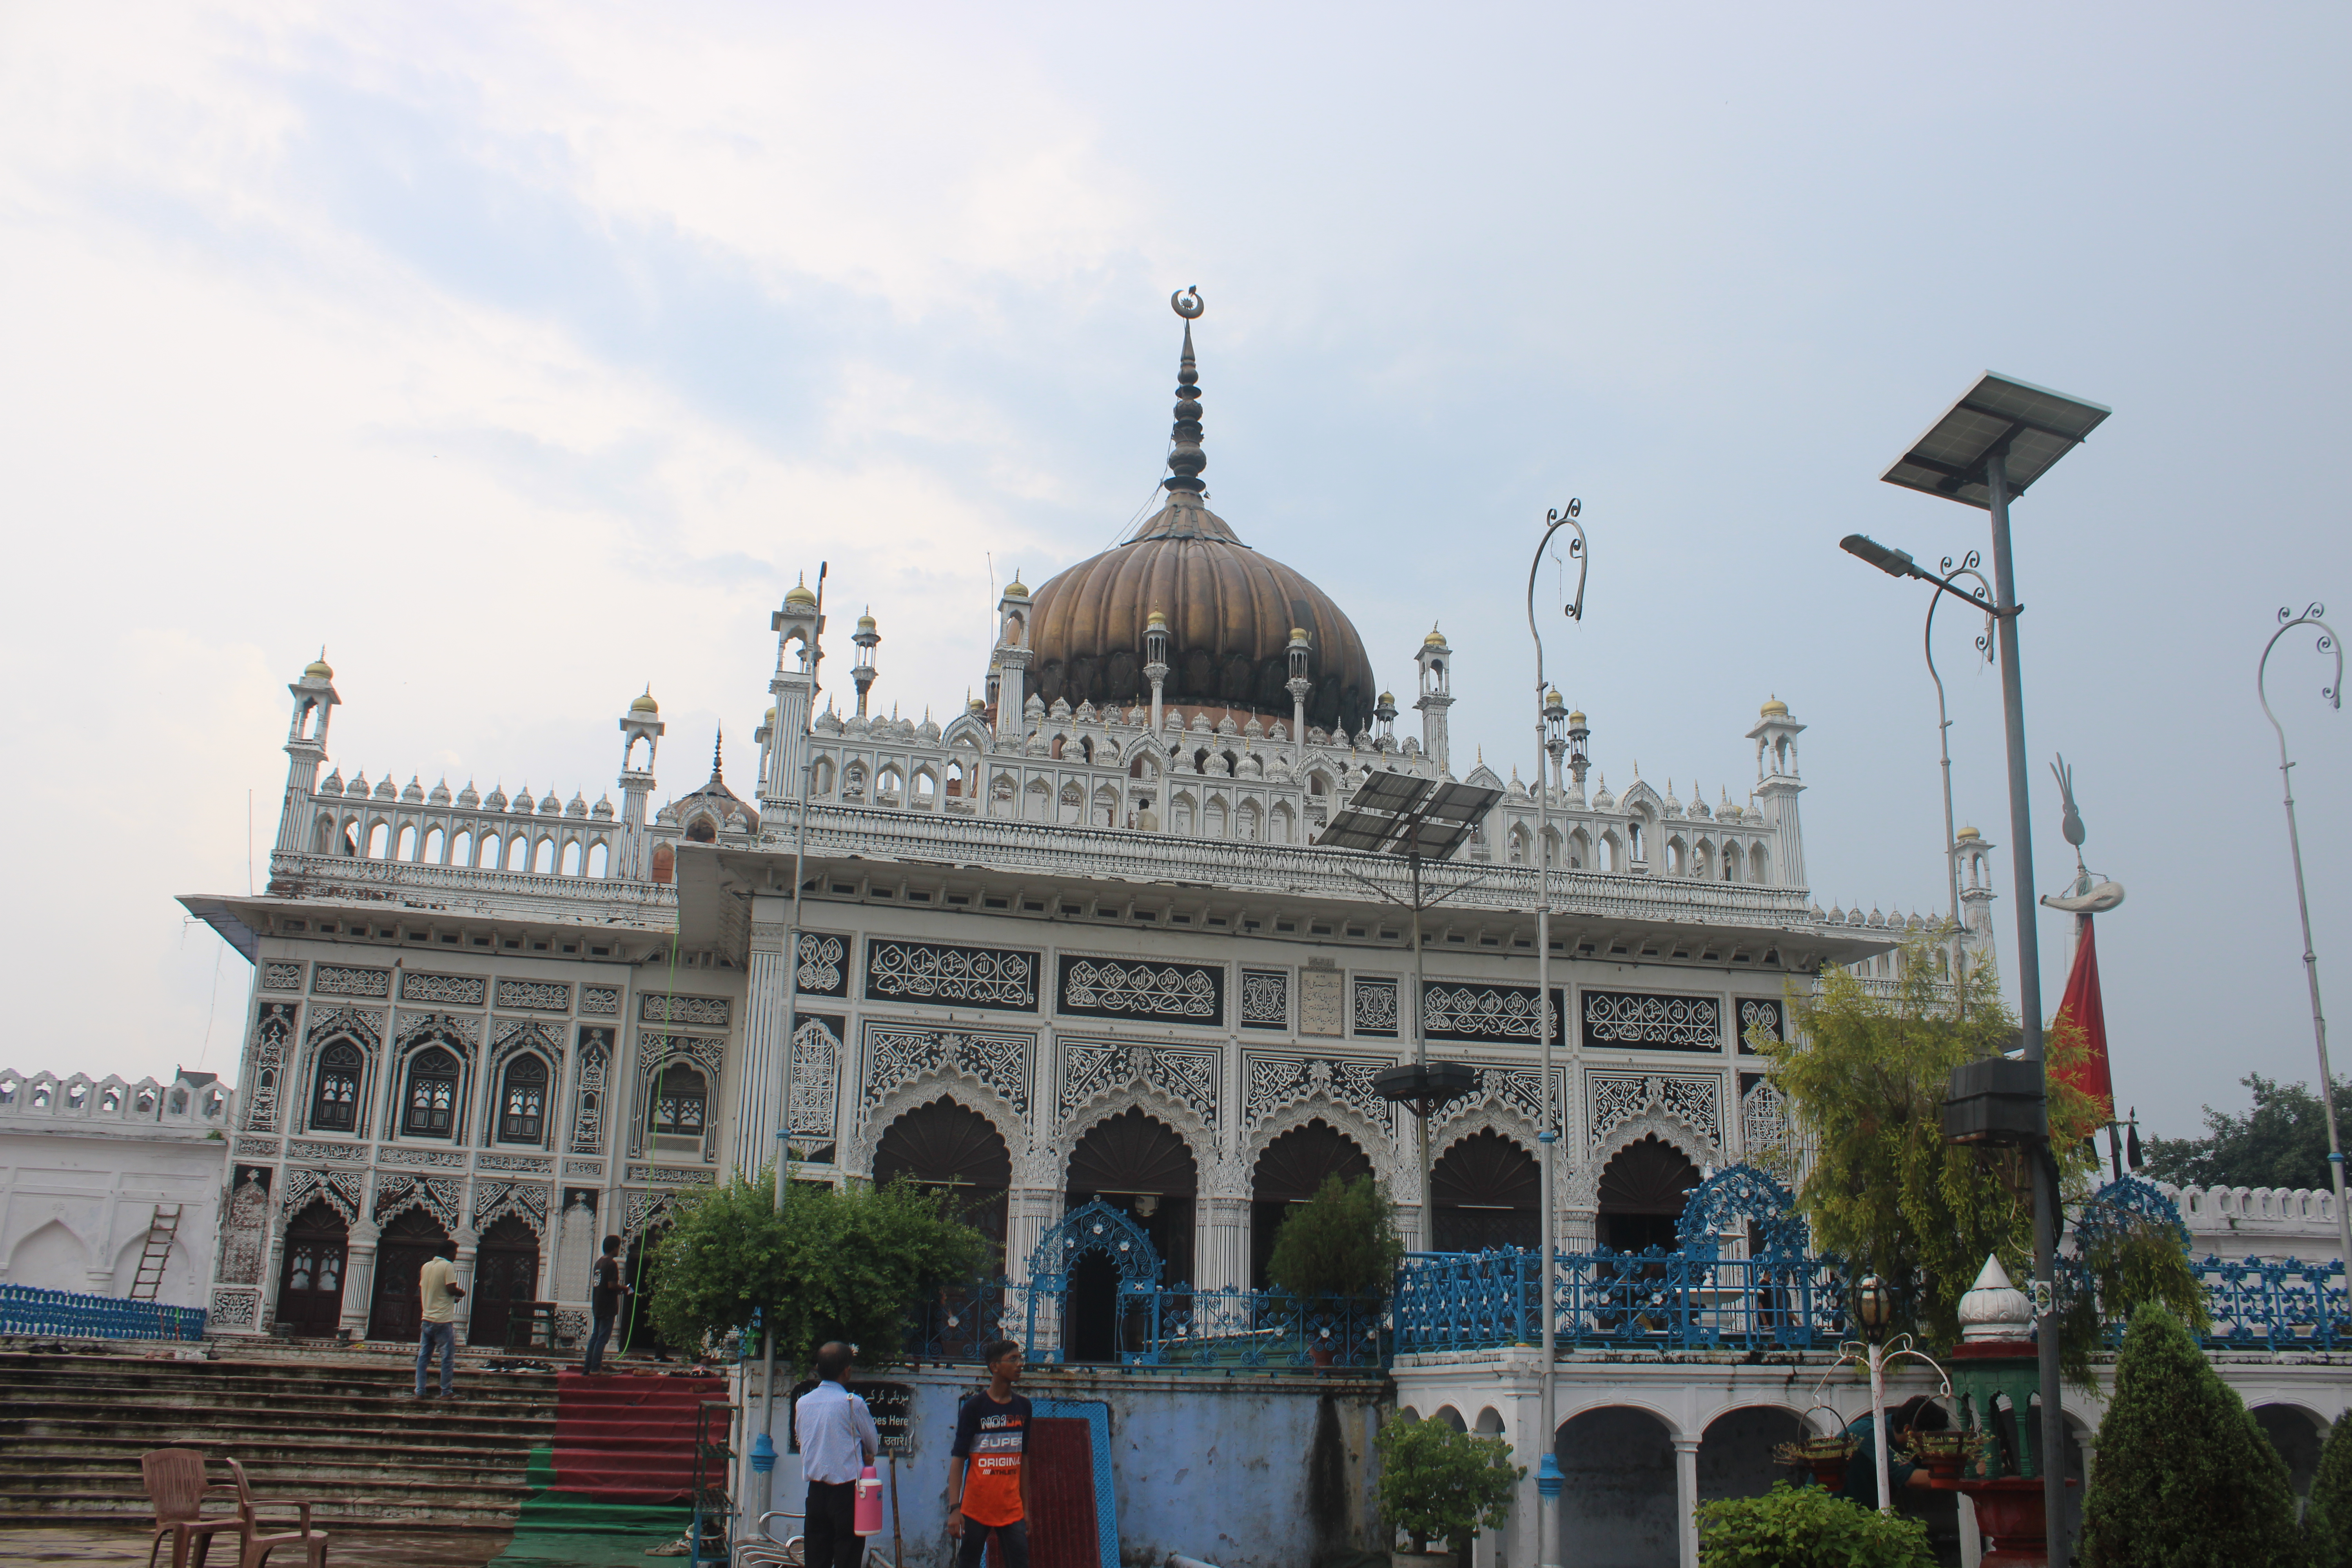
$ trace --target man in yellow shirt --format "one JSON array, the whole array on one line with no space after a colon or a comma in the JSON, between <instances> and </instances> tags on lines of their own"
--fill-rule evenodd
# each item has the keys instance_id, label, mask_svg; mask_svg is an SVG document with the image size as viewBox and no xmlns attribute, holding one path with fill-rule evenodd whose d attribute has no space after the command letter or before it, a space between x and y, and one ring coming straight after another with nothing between
<instances>
[{"instance_id":1,"label":"man in yellow shirt","mask_svg":"<svg viewBox=\"0 0 2352 1568\"><path fill-rule=\"evenodd\" d=\"M432 1398L426 1383L436 1344L441 1351L440 1397L454 1396L455 1303L467 1294L464 1289L454 1282L456 1243L445 1240L439 1245L437 1256L427 1261L419 1273L419 1288L422 1309L420 1344L415 1371L415 1398Z\"/></svg>"}]
</instances>

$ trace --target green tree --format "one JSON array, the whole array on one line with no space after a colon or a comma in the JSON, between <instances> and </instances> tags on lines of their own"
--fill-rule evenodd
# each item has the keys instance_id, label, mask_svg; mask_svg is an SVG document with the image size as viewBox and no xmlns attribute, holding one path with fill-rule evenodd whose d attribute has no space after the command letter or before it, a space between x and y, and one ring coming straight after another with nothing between
<instances>
[{"instance_id":1,"label":"green tree","mask_svg":"<svg viewBox=\"0 0 2352 1568\"><path fill-rule=\"evenodd\" d=\"M1348 1184L1336 1175L1328 1175L1312 1199L1290 1209L1280 1225L1267 1267L1269 1279L1279 1288L1301 1296L1369 1297L1383 1294L1390 1287L1403 1253L1393 1221L1393 1205L1381 1185L1370 1174Z\"/></svg>"},{"instance_id":2,"label":"green tree","mask_svg":"<svg viewBox=\"0 0 2352 1568\"><path fill-rule=\"evenodd\" d=\"M1924 1521L1901 1514L1885 1515L1815 1486L1796 1486L1780 1479L1765 1496L1725 1500L1701 1505L1697 1510L1701 1568L1930 1568L1936 1563Z\"/></svg>"},{"instance_id":3,"label":"green tree","mask_svg":"<svg viewBox=\"0 0 2352 1568\"><path fill-rule=\"evenodd\" d=\"M2311 1488L2305 1518L2305 1534L2313 1568L2352 1568L2352 1420L2339 1419L2333 1426L2322 1449Z\"/></svg>"},{"instance_id":4,"label":"green tree","mask_svg":"<svg viewBox=\"0 0 2352 1568\"><path fill-rule=\"evenodd\" d=\"M2145 1173L2176 1185L2272 1187L2332 1189L2325 1110L2315 1092L2306 1084L2279 1082L2252 1073L2240 1081L2251 1090L2252 1104L2242 1116L2204 1107L2205 1137L2149 1140ZM2336 1086L2336 1109L2339 1125L2352 1130L2352 1082Z\"/></svg>"},{"instance_id":5,"label":"green tree","mask_svg":"<svg viewBox=\"0 0 2352 1568\"><path fill-rule=\"evenodd\" d=\"M2286 1465L2235 1394L2225 1384L2180 1321L2159 1305L2148 1303L2135 1312L2117 1361L2113 1393L2097 1435L2098 1458L2084 1506L2080 1552L2088 1568L2300 1568L2306 1560Z\"/></svg>"},{"instance_id":6,"label":"green tree","mask_svg":"<svg viewBox=\"0 0 2352 1568\"><path fill-rule=\"evenodd\" d=\"M1922 939L1903 949L1895 994L1882 998L1842 968L1823 968L1818 994L1791 994L1798 1039L1784 1043L1759 1034L1752 1042L1770 1059L1812 1159L1796 1194L1820 1247L1844 1259L1856 1275L1875 1272L1898 1292L1898 1326L1940 1346L1958 1338L1957 1305L1990 1255L1998 1255L2014 1279L2031 1276L2032 1221L2030 1172L2017 1151L1985 1152L1943 1141L1942 1107L1953 1068L2006 1049L2017 1031L1989 964L1972 969L1963 983L1965 1007L1959 1009L1935 974L1935 945ZM2053 1139L2076 1188L2087 1190L2090 1163L2081 1147L2100 1114L2086 1096L2053 1080L2050 1112ZM2053 1030L2047 1045L2053 1066L2081 1046L2069 1031Z\"/></svg>"},{"instance_id":7,"label":"green tree","mask_svg":"<svg viewBox=\"0 0 2352 1568\"><path fill-rule=\"evenodd\" d=\"M1399 1413L1381 1427L1374 1440L1381 1467L1376 1495L1382 1520L1391 1531L1402 1531L1412 1539L1414 1552L1424 1552L1432 1540L1465 1548L1477 1530L1500 1528L1510 1513L1513 1488L1526 1476L1525 1467L1510 1464L1511 1446L1501 1436L1465 1433L1436 1420L1420 1420Z\"/></svg>"},{"instance_id":8,"label":"green tree","mask_svg":"<svg viewBox=\"0 0 2352 1568\"><path fill-rule=\"evenodd\" d=\"M679 1347L708 1346L732 1329L748 1329L763 1308L775 1332L778 1359L798 1369L808 1366L817 1345L836 1338L856 1345L865 1365L887 1365L898 1361L913 1306L940 1285L970 1278L988 1254L988 1239L957 1215L949 1199L900 1181L883 1187L794 1185L782 1215L775 1211L772 1174L754 1181L740 1177L688 1200L656 1246L650 1309L664 1340Z\"/></svg>"}]
</instances>

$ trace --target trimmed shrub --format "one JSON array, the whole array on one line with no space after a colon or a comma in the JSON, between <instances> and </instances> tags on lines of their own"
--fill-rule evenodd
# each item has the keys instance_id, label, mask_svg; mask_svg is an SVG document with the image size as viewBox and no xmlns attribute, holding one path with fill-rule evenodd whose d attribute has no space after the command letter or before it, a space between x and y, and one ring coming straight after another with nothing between
<instances>
[{"instance_id":1,"label":"trimmed shrub","mask_svg":"<svg viewBox=\"0 0 2352 1568\"><path fill-rule=\"evenodd\" d=\"M2314 1568L2352 1568L2352 1420L2339 1418L2332 1426L2321 1453L2311 1488L2305 1521L2306 1538Z\"/></svg>"},{"instance_id":2,"label":"trimmed shrub","mask_svg":"<svg viewBox=\"0 0 2352 1568\"><path fill-rule=\"evenodd\" d=\"M1349 1184L1328 1175L1312 1199L1292 1209L1280 1224L1266 1270L1273 1285L1302 1297L1336 1296L1354 1298L1379 1297L1388 1292L1402 1258L1402 1245L1395 1233L1392 1204L1378 1182L1369 1174Z\"/></svg>"},{"instance_id":3,"label":"trimmed shrub","mask_svg":"<svg viewBox=\"0 0 2352 1568\"><path fill-rule=\"evenodd\" d=\"M1719 1500L1698 1508L1701 1568L1934 1568L1926 1521L1903 1515L1884 1515L1820 1488L1780 1480L1765 1496Z\"/></svg>"},{"instance_id":4,"label":"trimmed shrub","mask_svg":"<svg viewBox=\"0 0 2352 1568\"><path fill-rule=\"evenodd\" d=\"M2079 1556L2091 1568L2298 1568L2306 1561L2294 1496L2285 1464L2238 1397L2220 1378L2178 1318L2152 1302L2136 1310L2116 1366L2113 1396L2097 1436L2097 1458L2084 1508Z\"/></svg>"}]
</instances>

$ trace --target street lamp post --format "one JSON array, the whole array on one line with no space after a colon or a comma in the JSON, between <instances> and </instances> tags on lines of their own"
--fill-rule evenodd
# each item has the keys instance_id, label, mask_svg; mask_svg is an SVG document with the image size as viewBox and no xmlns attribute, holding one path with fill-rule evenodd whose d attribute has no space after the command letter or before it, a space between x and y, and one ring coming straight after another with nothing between
<instances>
[{"instance_id":1,"label":"street lamp post","mask_svg":"<svg viewBox=\"0 0 2352 1568\"><path fill-rule=\"evenodd\" d=\"M1948 882L1952 979L1957 1009L1965 1016L1965 947L1959 901L1958 856L1953 803L1948 733L1950 728L1944 684L1934 662L1932 631L1935 614L1944 596L1940 592L1930 598L1922 637L1926 661L1936 688L1938 709L1938 731L1944 814L1944 837ZM1979 585L1975 599L1981 601L1987 614L1986 630L1976 638L1976 647L1988 663L1992 660L1997 632L1991 610L1992 592L1978 568L1980 557L1971 550L1957 566L1948 556L1942 562L1941 585L1948 590L1957 576L1972 576Z\"/></svg>"},{"instance_id":2,"label":"street lamp post","mask_svg":"<svg viewBox=\"0 0 2352 1568\"><path fill-rule=\"evenodd\" d=\"M2053 1567L2065 1558L2063 1426L2054 1277L2058 1193L2053 1162L2048 1157L2043 1029L2026 750L2010 503L2103 422L2111 409L1988 372L1883 474L1883 480L1987 510L1990 523L1999 666L2001 670L2018 941L2019 1007L2024 1061L2032 1065L2045 1089L2034 1114L2042 1133L2032 1153L2034 1197L2034 1277L2032 1282L2041 1387L2047 1560ZM1901 564L1875 562L1893 574L1920 576L1962 599L1968 596L1901 556ZM1900 554L1872 544L1869 549L1889 557Z\"/></svg>"},{"instance_id":3,"label":"street lamp post","mask_svg":"<svg viewBox=\"0 0 2352 1568\"><path fill-rule=\"evenodd\" d=\"M2345 1159L2337 1122L2300 847L2288 753L2284 731L2268 701L2264 685L2268 658L2278 641L2290 631L2307 626L2318 630L2317 652L2335 655L2335 679L2321 690L2332 708L2340 710L2344 663L2340 642L2324 618L2325 605L2312 604L2297 617L2286 607L2277 613L2282 624L2266 643L2258 668L2258 698L2279 739L2284 798L2293 861L2319 1074L2319 1089L2329 1137L2329 1156L2340 1245L2347 1268L2352 1268L2352 1215L2347 1215Z\"/></svg>"},{"instance_id":4,"label":"street lamp post","mask_svg":"<svg viewBox=\"0 0 2352 1568\"><path fill-rule=\"evenodd\" d=\"M1541 1414L1544 1447L1538 1463L1538 1487L1542 1504L1538 1535L1540 1568L1557 1568L1559 1561L1556 1500L1564 1483L1554 1450L1556 1327L1554 1284L1557 1135L1554 1102L1553 1039L1558 1026L1551 1006L1549 967L1552 858L1549 816L1553 781L1569 743L1569 716L1559 694L1548 687L1539 625L1535 609L1536 581L1551 540L1563 527L1575 532L1568 552L1580 569L1576 596L1562 607L1567 618L1580 621L1589 558L1580 518L1580 500L1572 499L1565 509L1550 510L1531 565L1528 594L1528 619L1536 657L1538 836L1537 986L1543 1114L1538 1136L1542 1153L1539 1217L1541 1231L1538 1300L1541 1316Z\"/></svg>"},{"instance_id":5,"label":"street lamp post","mask_svg":"<svg viewBox=\"0 0 2352 1568\"><path fill-rule=\"evenodd\" d=\"M1889 1342L1885 1334L1894 1317L1895 1303L1893 1292L1875 1273L1862 1278L1853 1288L1852 1312L1864 1336L1860 1345L1850 1342L1841 1347L1840 1365L1851 1361L1866 1366L1870 1384L1878 1510L1884 1516L1895 1513L1890 1485L1890 1436L1886 1430L1885 1376L1887 1364L1907 1356L1924 1363L1942 1378L1941 1394L1950 1397L1949 1379L1939 1363L1913 1346L1909 1334L1898 1335Z\"/></svg>"}]
</instances>

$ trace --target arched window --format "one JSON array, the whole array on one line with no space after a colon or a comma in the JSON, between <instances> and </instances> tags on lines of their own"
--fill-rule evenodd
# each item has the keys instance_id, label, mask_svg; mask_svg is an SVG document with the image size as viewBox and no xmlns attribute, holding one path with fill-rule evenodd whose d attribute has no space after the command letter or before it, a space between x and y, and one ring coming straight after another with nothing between
<instances>
[{"instance_id":1,"label":"arched window","mask_svg":"<svg viewBox=\"0 0 2352 1568\"><path fill-rule=\"evenodd\" d=\"M543 837L539 840L534 866L524 868L541 874L551 874L555 869L555 850L554 840L551 837Z\"/></svg>"},{"instance_id":2,"label":"arched window","mask_svg":"<svg viewBox=\"0 0 2352 1568\"><path fill-rule=\"evenodd\" d=\"M819 758L814 762L811 787L813 795L823 796L830 794L833 788L834 766L830 759Z\"/></svg>"},{"instance_id":3,"label":"arched window","mask_svg":"<svg viewBox=\"0 0 2352 1568\"><path fill-rule=\"evenodd\" d=\"M526 1053L514 1058L505 1069L501 1085L499 1138L501 1142L536 1144L541 1142L550 1071L544 1059L534 1054Z\"/></svg>"},{"instance_id":4,"label":"arched window","mask_svg":"<svg viewBox=\"0 0 2352 1568\"><path fill-rule=\"evenodd\" d=\"M662 1072L651 1109L650 1130L656 1137L672 1137L699 1140L704 1131L708 1097L708 1081L702 1072L686 1061L672 1062Z\"/></svg>"},{"instance_id":5,"label":"arched window","mask_svg":"<svg viewBox=\"0 0 2352 1568\"><path fill-rule=\"evenodd\" d=\"M314 829L312 852L323 855L333 852L333 823L331 817L322 815L317 820Z\"/></svg>"},{"instance_id":6,"label":"arched window","mask_svg":"<svg viewBox=\"0 0 2352 1568\"><path fill-rule=\"evenodd\" d=\"M609 845L600 840L591 847L588 858L587 875L593 879L605 879L609 874Z\"/></svg>"},{"instance_id":7,"label":"arched window","mask_svg":"<svg viewBox=\"0 0 2352 1568\"><path fill-rule=\"evenodd\" d=\"M310 1125L313 1130L355 1131L360 1085L364 1058L358 1047L348 1040L337 1040L322 1050L316 1068Z\"/></svg>"},{"instance_id":8,"label":"arched window","mask_svg":"<svg viewBox=\"0 0 2352 1568\"><path fill-rule=\"evenodd\" d=\"M377 859L386 858L391 842L389 824L379 820L369 831L367 858Z\"/></svg>"},{"instance_id":9,"label":"arched window","mask_svg":"<svg viewBox=\"0 0 2352 1568\"><path fill-rule=\"evenodd\" d=\"M431 828L425 837L421 858L426 863L437 864L444 863L447 841L443 829L437 826Z\"/></svg>"},{"instance_id":10,"label":"arched window","mask_svg":"<svg viewBox=\"0 0 2352 1568\"><path fill-rule=\"evenodd\" d=\"M707 844L715 842L718 830L715 819L708 815L698 815L691 821L686 830L685 837L688 841Z\"/></svg>"},{"instance_id":11,"label":"arched window","mask_svg":"<svg viewBox=\"0 0 2352 1568\"><path fill-rule=\"evenodd\" d=\"M477 857L468 863L481 868L498 869L499 864L500 842L496 834L485 833L480 838Z\"/></svg>"},{"instance_id":12,"label":"arched window","mask_svg":"<svg viewBox=\"0 0 2352 1568\"><path fill-rule=\"evenodd\" d=\"M404 1135L444 1139L455 1136L459 1064L446 1049L433 1046L412 1058L408 1068L402 1131Z\"/></svg>"},{"instance_id":13,"label":"arched window","mask_svg":"<svg viewBox=\"0 0 2352 1568\"><path fill-rule=\"evenodd\" d=\"M560 863L561 874L569 877L578 877L582 871L582 846L578 840L567 841L562 852Z\"/></svg>"},{"instance_id":14,"label":"arched window","mask_svg":"<svg viewBox=\"0 0 2352 1568\"><path fill-rule=\"evenodd\" d=\"M1765 848L1760 843L1750 847L1750 880L1759 885L1770 882L1769 863Z\"/></svg>"},{"instance_id":15,"label":"arched window","mask_svg":"<svg viewBox=\"0 0 2352 1568\"><path fill-rule=\"evenodd\" d=\"M1638 862L1645 858L1643 819L1636 817L1629 821L1627 832L1629 859Z\"/></svg>"},{"instance_id":16,"label":"arched window","mask_svg":"<svg viewBox=\"0 0 2352 1568\"><path fill-rule=\"evenodd\" d=\"M394 858L405 861L415 861L417 858L418 842L416 829L412 824L400 828Z\"/></svg>"}]
</instances>

